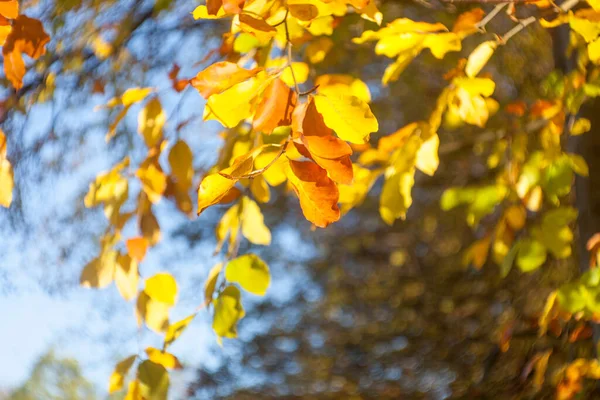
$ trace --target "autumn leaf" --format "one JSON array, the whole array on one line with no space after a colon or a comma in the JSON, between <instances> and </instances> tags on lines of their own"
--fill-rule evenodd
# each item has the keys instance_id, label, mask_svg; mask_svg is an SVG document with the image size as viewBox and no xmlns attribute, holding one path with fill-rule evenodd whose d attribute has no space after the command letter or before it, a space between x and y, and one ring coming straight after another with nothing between
<instances>
[{"instance_id":1,"label":"autumn leaf","mask_svg":"<svg viewBox=\"0 0 600 400\"><path fill-rule=\"evenodd\" d=\"M223 290L214 301L214 313L212 327L216 334L220 337L233 338L237 337L237 322L244 317L245 313L240 299L241 295L239 290L237 287L230 285Z\"/></svg>"},{"instance_id":2,"label":"autumn leaf","mask_svg":"<svg viewBox=\"0 0 600 400\"><path fill-rule=\"evenodd\" d=\"M119 292L123 298L127 301L134 299L138 292L138 282L139 280L138 265L137 261L128 255L119 254L117 257L114 276L115 283Z\"/></svg>"},{"instance_id":3,"label":"autumn leaf","mask_svg":"<svg viewBox=\"0 0 600 400\"><path fill-rule=\"evenodd\" d=\"M169 313L170 305L162 302L151 299L145 291L141 291L139 295L136 304L136 312L139 326L143 321L152 331L159 333L165 332L169 325Z\"/></svg>"},{"instance_id":4,"label":"autumn leaf","mask_svg":"<svg viewBox=\"0 0 600 400\"><path fill-rule=\"evenodd\" d=\"M247 254L230 261L227 265L225 271L225 276L228 282L237 283L245 290L256 295L264 296L271 280L269 269L266 263L255 254Z\"/></svg>"},{"instance_id":5,"label":"autumn leaf","mask_svg":"<svg viewBox=\"0 0 600 400\"><path fill-rule=\"evenodd\" d=\"M172 324L170 324L166 332L164 340L164 347L166 348L179 338L183 332L195 317L195 314L192 314L184 319Z\"/></svg>"},{"instance_id":6,"label":"autumn leaf","mask_svg":"<svg viewBox=\"0 0 600 400\"><path fill-rule=\"evenodd\" d=\"M5 133L0 130L0 205L7 208L11 206L13 195L14 179L12 165L6 158L7 152L7 146Z\"/></svg>"},{"instance_id":7,"label":"autumn leaf","mask_svg":"<svg viewBox=\"0 0 600 400\"><path fill-rule=\"evenodd\" d=\"M118 363L115 368L112 374L111 374L108 392L111 394L119 391L123 388L125 376L128 372L132 366L136 359L136 355L131 355Z\"/></svg>"},{"instance_id":8,"label":"autumn leaf","mask_svg":"<svg viewBox=\"0 0 600 400\"><path fill-rule=\"evenodd\" d=\"M191 149L185 141L179 139L170 150L168 158L169 164L171 168L171 172L176 179L176 185L186 191L191 187L194 173L193 164L193 155Z\"/></svg>"},{"instance_id":9,"label":"autumn leaf","mask_svg":"<svg viewBox=\"0 0 600 400\"><path fill-rule=\"evenodd\" d=\"M191 81L192 86L197 89L206 100L212 95L221 93L235 85L249 79L262 70L258 68L250 70L245 69L232 62L223 61L212 64L204 70L199 73Z\"/></svg>"},{"instance_id":10,"label":"autumn leaf","mask_svg":"<svg viewBox=\"0 0 600 400\"><path fill-rule=\"evenodd\" d=\"M136 261L141 262L144 258L149 245L149 243L147 239L143 237L137 237L126 240L126 247L129 255Z\"/></svg>"},{"instance_id":11,"label":"autumn leaf","mask_svg":"<svg viewBox=\"0 0 600 400\"><path fill-rule=\"evenodd\" d=\"M308 221L312 222L315 226L323 228L340 219L340 211L337 204L339 197L339 192L336 185L327 175L326 171L317 165L311 162L303 162L291 160L286 168L286 175L300 201L300 205L304 215Z\"/></svg>"},{"instance_id":12,"label":"autumn leaf","mask_svg":"<svg viewBox=\"0 0 600 400\"><path fill-rule=\"evenodd\" d=\"M144 291L152 300L166 304L171 306L175 305L177 294L177 283L172 275L168 273L158 273L147 279L146 279Z\"/></svg>"},{"instance_id":13,"label":"autumn leaf","mask_svg":"<svg viewBox=\"0 0 600 400\"><path fill-rule=\"evenodd\" d=\"M138 119L138 131L142 136L147 146L151 148L159 144L162 139L163 132L163 128L166 122L166 115L162 107L160 100L156 97L155 97L149 101L144 108L140 111Z\"/></svg>"},{"instance_id":14,"label":"autumn leaf","mask_svg":"<svg viewBox=\"0 0 600 400\"><path fill-rule=\"evenodd\" d=\"M18 18L19 14L19 5L18 0L0 0L0 15L8 19L14 19Z\"/></svg>"},{"instance_id":15,"label":"autumn leaf","mask_svg":"<svg viewBox=\"0 0 600 400\"><path fill-rule=\"evenodd\" d=\"M139 384L139 392L142 398L152 400L167 400L170 382L168 373L165 368L165 367L150 360L145 360L138 366L137 377Z\"/></svg>"},{"instance_id":16,"label":"autumn leaf","mask_svg":"<svg viewBox=\"0 0 600 400\"><path fill-rule=\"evenodd\" d=\"M23 85L22 81L25 74L25 63L22 56L23 53L34 59L37 59L46 53L46 45L51 39L44 30L42 23L36 19L30 18L24 15L19 15L13 22L11 31L7 37L2 50L4 58L4 69L6 77L10 80L16 90L20 90ZM7 11L8 5L3 5L4 11ZM5 0L0 3L7 3Z\"/></svg>"},{"instance_id":17,"label":"autumn leaf","mask_svg":"<svg viewBox=\"0 0 600 400\"><path fill-rule=\"evenodd\" d=\"M170 353L162 351L158 349L151 347L146 347L145 351L148 357L148 359L154 363L161 365L167 369L181 369L182 366L177 357Z\"/></svg>"},{"instance_id":18,"label":"autumn leaf","mask_svg":"<svg viewBox=\"0 0 600 400\"><path fill-rule=\"evenodd\" d=\"M354 96L341 95L343 96L332 97L319 94L314 97L314 100L317 111L322 115L325 123L329 128L333 129L340 138L349 142L360 144L368 141L370 133L376 132L379 129L377 120L371 111L367 103Z\"/></svg>"},{"instance_id":19,"label":"autumn leaf","mask_svg":"<svg viewBox=\"0 0 600 400\"><path fill-rule=\"evenodd\" d=\"M254 117L253 124L254 129L269 135L277 126L291 125L292 119L292 113L296 105L296 100L297 96L295 92L290 89L281 79L275 79L265 90L257 106Z\"/></svg>"}]
</instances>

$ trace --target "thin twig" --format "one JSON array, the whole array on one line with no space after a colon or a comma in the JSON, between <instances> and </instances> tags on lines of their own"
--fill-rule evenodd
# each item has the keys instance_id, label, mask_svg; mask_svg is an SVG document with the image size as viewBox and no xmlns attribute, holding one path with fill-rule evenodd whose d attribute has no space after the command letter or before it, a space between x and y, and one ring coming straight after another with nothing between
<instances>
[{"instance_id":1,"label":"thin twig","mask_svg":"<svg viewBox=\"0 0 600 400\"><path fill-rule=\"evenodd\" d=\"M288 25L287 21L288 9L286 9L286 18L284 19L284 23L286 38L287 55L288 61L289 66L294 83L295 90L298 94L300 93L299 86L297 80L295 76L294 70L292 66L292 44L290 38Z\"/></svg>"},{"instance_id":2,"label":"thin twig","mask_svg":"<svg viewBox=\"0 0 600 400\"><path fill-rule=\"evenodd\" d=\"M495 6L493 10L480 21L476 26L478 29L485 30L485 26L499 13L501 12L503 8L504 8L509 4L506 2L501 3L503 4L499 4Z\"/></svg>"}]
</instances>

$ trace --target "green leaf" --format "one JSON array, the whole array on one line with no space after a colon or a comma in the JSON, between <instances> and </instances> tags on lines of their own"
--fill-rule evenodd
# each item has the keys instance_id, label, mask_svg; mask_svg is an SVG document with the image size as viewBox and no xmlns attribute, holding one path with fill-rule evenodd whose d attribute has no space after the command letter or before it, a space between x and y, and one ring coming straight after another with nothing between
<instances>
[{"instance_id":1,"label":"green leaf","mask_svg":"<svg viewBox=\"0 0 600 400\"><path fill-rule=\"evenodd\" d=\"M220 337L234 338L237 337L237 324L239 320L243 318L245 314L240 298L241 293L237 287L230 285L224 289L214 301L214 314L212 327L216 334Z\"/></svg>"},{"instance_id":2,"label":"green leaf","mask_svg":"<svg viewBox=\"0 0 600 400\"><path fill-rule=\"evenodd\" d=\"M167 400L170 381L168 373L164 366L155 363L149 360L145 360L139 365L138 369L139 391L142 397L147 400Z\"/></svg>"},{"instance_id":3,"label":"green leaf","mask_svg":"<svg viewBox=\"0 0 600 400\"><path fill-rule=\"evenodd\" d=\"M269 269L266 263L254 254L248 254L239 257L229 262L226 267L225 274L226 279L231 282L237 283L245 290L256 295L264 296L271 280Z\"/></svg>"},{"instance_id":4,"label":"green leaf","mask_svg":"<svg viewBox=\"0 0 600 400\"><path fill-rule=\"evenodd\" d=\"M516 259L517 266L524 272L530 272L535 270L541 266L545 261L547 257L547 251L544 245L538 241L530 238L526 238L518 241L518 251Z\"/></svg>"},{"instance_id":5,"label":"green leaf","mask_svg":"<svg viewBox=\"0 0 600 400\"><path fill-rule=\"evenodd\" d=\"M512 268L514 261L519 250L519 246L520 242L516 242L505 257L500 267L500 273L502 278L505 278L510 272Z\"/></svg>"}]
</instances>

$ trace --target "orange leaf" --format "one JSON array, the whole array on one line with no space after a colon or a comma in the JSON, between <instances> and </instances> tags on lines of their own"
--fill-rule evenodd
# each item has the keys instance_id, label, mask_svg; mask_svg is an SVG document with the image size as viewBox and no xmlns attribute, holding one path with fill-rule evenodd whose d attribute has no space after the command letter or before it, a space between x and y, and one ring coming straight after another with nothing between
<instances>
[{"instance_id":1,"label":"orange leaf","mask_svg":"<svg viewBox=\"0 0 600 400\"><path fill-rule=\"evenodd\" d=\"M36 59L46 52L45 46L49 42L50 38L44 30L42 23L38 20L19 15L13 24L12 30L6 39L6 42L3 47L4 63L4 68L6 76L11 82L17 91L23 86L22 80L25 74L25 64L21 53L25 53L30 57Z\"/></svg>"},{"instance_id":2,"label":"orange leaf","mask_svg":"<svg viewBox=\"0 0 600 400\"><path fill-rule=\"evenodd\" d=\"M477 32L477 25L482 19L485 13L481 8L476 8L461 14L458 16L453 27L452 32L467 35Z\"/></svg>"},{"instance_id":3,"label":"orange leaf","mask_svg":"<svg viewBox=\"0 0 600 400\"><path fill-rule=\"evenodd\" d=\"M9 19L16 19L19 14L19 4L17 0L0 0L0 15L1 15Z\"/></svg>"},{"instance_id":4,"label":"orange leaf","mask_svg":"<svg viewBox=\"0 0 600 400\"><path fill-rule=\"evenodd\" d=\"M296 93L289 88L281 79L275 79L266 89L263 94L262 98L256 109L253 125L255 130L269 135L276 127L290 125L292 121L292 114L295 107L297 98Z\"/></svg>"},{"instance_id":5,"label":"orange leaf","mask_svg":"<svg viewBox=\"0 0 600 400\"><path fill-rule=\"evenodd\" d=\"M309 136L326 136L333 135L333 130L325 125L323 117L317 110L312 97L312 95L307 102L297 106L293 113L292 120L292 130L294 133L303 134Z\"/></svg>"},{"instance_id":6,"label":"orange leaf","mask_svg":"<svg viewBox=\"0 0 600 400\"><path fill-rule=\"evenodd\" d=\"M337 187L333 181L328 177L326 171L313 162L303 162L290 160L289 164L286 168L286 173L287 177L299 199L301 208L305 217L316 226L323 228L340 219L340 211L337 204L339 197L339 192Z\"/></svg>"},{"instance_id":7,"label":"orange leaf","mask_svg":"<svg viewBox=\"0 0 600 400\"><path fill-rule=\"evenodd\" d=\"M247 70L234 63L223 61L211 65L199 73L191 80L191 84L199 91L202 96L206 99L212 95L221 93L235 85L248 79L254 76L261 71L261 68L256 68L251 70Z\"/></svg>"},{"instance_id":8,"label":"orange leaf","mask_svg":"<svg viewBox=\"0 0 600 400\"><path fill-rule=\"evenodd\" d=\"M222 6L224 1L220 0L207 0L206 2L207 10L209 15L217 15L217 14L219 10Z\"/></svg>"},{"instance_id":9,"label":"orange leaf","mask_svg":"<svg viewBox=\"0 0 600 400\"><path fill-rule=\"evenodd\" d=\"M224 11L228 14L237 14L241 13L242 10L240 6L243 5L245 0L224 0L223 3L223 7Z\"/></svg>"},{"instance_id":10,"label":"orange leaf","mask_svg":"<svg viewBox=\"0 0 600 400\"><path fill-rule=\"evenodd\" d=\"M126 241L126 247L129 255L136 261L140 262L144 259L149 243L147 239L143 237L136 237Z\"/></svg>"},{"instance_id":11,"label":"orange leaf","mask_svg":"<svg viewBox=\"0 0 600 400\"><path fill-rule=\"evenodd\" d=\"M293 143L302 155L315 161L318 165L326 170L330 178L334 181L341 184L351 184L353 180L353 170L352 163L348 155L335 159L322 158L315 154L310 152L308 148L304 145L294 141Z\"/></svg>"},{"instance_id":12,"label":"orange leaf","mask_svg":"<svg viewBox=\"0 0 600 400\"><path fill-rule=\"evenodd\" d=\"M302 135L301 139L304 145L312 155L317 156L321 158L333 160L352 155L352 148L344 141L332 135L326 136L316 136Z\"/></svg>"}]
</instances>

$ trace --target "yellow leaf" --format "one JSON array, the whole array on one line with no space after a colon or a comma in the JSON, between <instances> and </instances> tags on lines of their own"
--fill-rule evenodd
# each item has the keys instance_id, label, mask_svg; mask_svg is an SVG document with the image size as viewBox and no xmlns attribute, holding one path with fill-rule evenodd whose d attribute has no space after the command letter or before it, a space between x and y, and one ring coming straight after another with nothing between
<instances>
[{"instance_id":1,"label":"yellow leaf","mask_svg":"<svg viewBox=\"0 0 600 400\"><path fill-rule=\"evenodd\" d=\"M328 35L332 35L333 29L334 20L333 16L323 16L312 20L312 21L304 23L305 28L309 31L311 35L315 36Z\"/></svg>"},{"instance_id":2,"label":"yellow leaf","mask_svg":"<svg viewBox=\"0 0 600 400\"><path fill-rule=\"evenodd\" d=\"M204 286L204 306L207 306L212 303L214 291L216 287L217 282L219 275L222 270L223 264L219 263L212 267L210 271Z\"/></svg>"},{"instance_id":3,"label":"yellow leaf","mask_svg":"<svg viewBox=\"0 0 600 400\"><path fill-rule=\"evenodd\" d=\"M110 171L106 173L102 173L98 175L94 183L90 184L89 190L84 200L85 207L94 207L100 204L121 204L126 200L128 193L128 181L120 175L120 171L129 165L129 159L127 156L122 162L118 164Z\"/></svg>"},{"instance_id":4,"label":"yellow leaf","mask_svg":"<svg viewBox=\"0 0 600 400\"><path fill-rule=\"evenodd\" d=\"M187 191L192 185L193 176L194 172L193 167L193 156L190 148L185 141L179 139L171 149L169 153L168 160L171 168L171 172L176 179L177 186Z\"/></svg>"},{"instance_id":5,"label":"yellow leaf","mask_svg":"<svg viewBox=\"0 0 600 400\"><path fill-rule=\"evenodd\" d=\"M217 241L215 252L220 252L228 236L229 236L229 247L228 254L234 250L240 228L240 219L241 215L240 210L240 204L236 204L229 209L222 217L215 229L215 234Z\"/></svg>"},{"instance_id":6,"label":"yellow leaf","mask_svg":"<svg viewBox=\"0 0 600 400\"><path fill-rule=\"evenodd\" d=\"M271 279L269 269L266 263L255 254L247 254L230 261L226 266L225 275L227 281L239 284L244 290L259 296L264 296L270 283Z\"/></svg>"},{"instance_id":7,"label":"yellow leaf","mask_svg":"<svg viewBox=\"0 0 600 400\"><path fill-rule=\"evenodd\" d=\"M222 93L240 83L246 81L255 76L263 69L257 68L249 70L245 69L234 63L225 61L212 64L202 71L198 73L196 77L191 80L192 86L196 88L203 97L207 99L214 95Z\"/></svg>"},{"instance_id":8,"label":"yellow leaf","mask_svg":"<svg viewBox=\"0 0 600 400\"><path fill-rule=\"evenodd\" d=\"M166 115L158 98L154 96L140 112L138 118L138 131L144 139L147 146L151 148L159 144L162 139L163 131L162 131L166 121Z\"/></svg>"},{"instance_id":9,"label":"yellow leaf","mask_svg":"<svg viewBox=\"0 0 600 400\"><path fill-rule=\"evenodd\" d=\"M125 376L128 372L136 359L136 355L131 355L118 363L115 368L110 378L109 387L109 394L119 391L123 388Z\"/></svg>"},{"instance_id":10,"label":"yellow leaf","mask_svg":"<svg viewBox=\"0 0 600 400\"><path fill-rule=\"evenodd\" d=\"M590 131L591 127L591 123L589 119L583 118L578 118L574 123L569 133L574 136L579 135L580 135L589 131ZM600 54L599 57L600 59Z\"/></svg>"},{"instance_id":11,"label":"yellow leaf","mask_svg":"<svg viewBox=\"0 0 600 400\"><path fill-rule=\"evenodd\" d=\"M139 326L143 322L152 330L157 333L165 332L169 325L168 315L169 313L170 305L160 302L152 300L144 290L139 295L136 304L136 312Z\"/></svg>"},{"instance_id":12,"label":"yellow leaf","mask_svg":"<svg viewBox=\"0 0 600 400\"><path fill-rule=\"evenodd\" d=\"M230 285L225 288L214 301L214 313L212 327L216 334L220 337L233 338L237 337L237 324L239 320L243 318L245 314L240 298L240 292L237 287Z\"/></svg>"},{"instance_id":13,"label":"yellow leaf","mask_svg":"<svg viewBox=\"0 0 600 400\"><path fill-rule=\"evenodd\" d=\"M121 96L110 99L106 105L106 107L114 107L120 105L124 106L126 108L143 100L150 94L155 90L152 88L130 88L125 91Z\"/></svg>"},{"instance_id":14,"label":"yellow leaf","mask_svg":"<svg viewBox=\"0 0 600 400\"><path fill-rule=\"evenodd\" d=\"M439 137L437 134L433 134L433 135L423 142L418 151L416 157L416 166L419 170L428 175L433 176L437 169L439 165L438 149L439 147Z\"/></svg>"},{"instance_id":15,"label":"yellow leaf","mask_svg":"<svg viewBox=\"0 0 600 400\"><path fill-rule=\"evenodd\" d=\"M383 19L383 15L376 5L375 1L369 1L366 7L361 8L356 11L360 14L362 18L375 23L380 26L381 26Z\"/></svg>"},{"instance_id":16,"label":"yellow leaf","mask_svg":"<svg viewBox=\"0 0 600 400\"><path fill-rule=\"evenodd\" d=\"M348 94L350 94L358 98L367 103L371 102L371 94L367 85L361 80L348 75L338 74L326 74L318 77L315 81L315 85L318 86L318 92L325 95L333 97Z\"/></svg>"},{"instance_id":17,"label":"yellow leaf","mask_svg":"<svg viewBox=\"0 0 600 400\"><path fill-rule=\"evenodd\" d=\"M157 364L161 365L167 369L181 369L182 366L176 356L170 353L161 351L161 350L152 347L148 347L144 350L148 356L149 360Z\"/></svg>"},{"instance_id":18,"label":"yellow leaf","mask_svg":"<svg viewBox=\"0 0 600 400\"><path fill-rule=\"evenodd\" d=\"M14 180L13 171L12 167L10 163L7 159L0 159L0 205L6 208L10 207L12 202L13 194Z\"/></svg>"},{"instance_id":19,"label":"yellow leaf","mask_svg":"<svg viewBox=\"0 0 600 400\"><path fill-rule=\"evenodd\" d=\"M83 269L80 279L81 286L89 288L91 287L96 288L103 288L111 284L114 278L114 277L118 253L113 250L106 250L108 251L103 251L101 255L90 262Z\"/></svg>"},{"instance_id":20,"label":"yellow leaf","mask_svg":"<svg viewBox=\"0 0 600 400\"><path fill-rule=\"evenodd\" d=\"M139 384L139 391L142 398L149 400L167 400L169 387L169 375L164 366L155 363L149 360L145 360L138 366L137 377Z\"/></svg>"},{"instance_id":21,"label":"yellow leaf","mask_svg":"<svg viewBox=\"0 0 600 400\"><path fill-rule=\"evenodd\" d=\"M242 200L242 218L241 222L242 229L242 233L251 243L261 245L269 245L271 242L271 233L267 226L264 223L264 218L262 213L258 204L248 197L244 197Z\"/></svg>"},{"instance_id":22,"label":"yellow leaf","mask_svg":"<svg viewBox=\"0 0 600 400\"><path fill-rule=\"evenodd\" d=\"M254 100L258 96L260 88L265 78L253 77L235 85L219 94L213 94L208 100L206 104L203 116L204 120L216 120L226 127L230 128L234 127L241 121L251 116L253 109Z\"/></svg>"},{"instance_id":23,"label":"yellow leaf","mask_svg":"<svg viewBox=\"0 0 600 400\"><path fill-rule=\"evenodd\" d=\"M152 300L170 305L175 305L177 294L177 284L175 279L170 273L158 273L147 279L146 279L144 291Z\"/></svg>"},{"instance_id":24,"label":"yellow leaf","mask_svg":"<svg viewBox=\"0 0 600 400\"><path fill-rule=\"evenodd\" d=\"M184 319L170 325L169 326L165 335L164 344L165 349L180 337L180 336L190 323L195 318L196 314L192 314Z\"/></svg>"},{"instance_id":25,"label":"yellow leaf","mask_svg":"<svg viewBox=\"0 0 600 400\"><path fill-rule=\"evenodd\" d=\"M280 77L282 81L292 88L294 85L294 76L297 83L302 85L308 78L309 71L309 67L306 63L300 62L293 62L292 64L284 69ZM293 75L291 74L293 70Z\"/></svg>"},{"instance_id":26,"label":"yellow leaf","mask_svg":"<svg viewBox=\"0 0 600 400\"><path fill-rule=\"evenodd\" d=\"M152 162L144 162L136 172L136 176L140 179L144 191L152 203L157 203L161 198L167 187L167 178L159 165Z\"/></svg>"},{"instance_id":27,"label":"yellow leaf","mask_svg":"<svg viewBox=\"0 0 600 400\"><path fill-rule=\"evenodd\" d=\"M314 96L315 105L318 111L323 117L325 123L329 128L333 129L340 138L349 142L359 144L368 142L370 133L378 131L378 122L367 103L354 96L331 96L319 95Z\"/></svg>"},{"instance_id":28,"label":"yellow leaf","mask_svg":"<svg viewBox=\"0 0 600 400\"><path fill-rule=\"evenodd\" d=\"M124 399L125 400L144 400L141 395L139 391L139 382L137 379L129 383L127 394Z\"/></svg>"},{"instance_id":29,"label":"yellow leaf","mask_svg":"<svg viewBox=\"0 0 600 400\"><path fill-rule=\"evenodd\" d=\"M379 210L382 218L388 225L392 225L396 219L400 218L405 219L407 210L412 203L411 191L414 184L414 178L416 155L421 144L420 138L416 136L412 136L403 147L397 150L394 163L386 172L386 179L381 193Z\"/></svg>"},{"instance_id":30,"label":"yellow leaf","mask_svg":"<svg viewBox=\"0 0 600 400\"><path fill-rule=\"evenodd\" d=\"M342 215L347 213L351 209L362 204L368 193L378 178L383 173L382 169L378 169L372 171L366 168L361 167L356 164L353 164L353 172L354 180L351 185L338 185L340 195L339 198L340 207Z\"/></svg>"},{"instance_id":31,"label":"yellow leaf","mask_svg":"<svg viewBox=\"0 0 600 400\"><path fill-rule=\"evenodd\" d=\"M226 178L218 173L216 173L205 176L201 183L198 190L198 216L208 207L217 203L234 187L236 180Z\"/></svg>"},{"instance_id":32,"label":"yellow leaf","mask_svg":"<svg viewBox=\"0 0 600 400\"><path fill-rule=\"evenodd\" d=\"M195 20L202 19L217 19L222 18L227 16L225 12L222 7L219 9L216 15L212 15L208 13L207 7L204 5L200 5L195 8L193 12L193 17Z\"/></svg>"},{"instance_id":33,"label":"yellow leaf","mask_svg":"<svg viewBox=\"0 0 600 400\"><path fill-rule=\"evenodd\" d=\"M465 72L468 77L475 77L487 63L493 54L497 46L497 41L487 41L478 45L469 56L465 68Z\"/></svg>"},{"instance_id":34,"label":"yellow leaf","mask_svg":"<svg viewBox=\"0 0 600 400\"><path fill-rule=\"evenodd\" d=\"M259 175L251 180L250 187L251 192L254 197L258 202L263 203L268 203L270 199L270 190L263 175Z\"/></svg>"},{"instance_id":35,"label":"yellow leaf","mask_svg":"<svg viewBox=\"0 0 600 400\"><path fill-rule=\"evenodd\" d=\"M320 37L310 43L306 48L306 56L311 64L316 64L322 62L325 58L334 45L333 41L327 37Z\"/></svg>"},{"instance_id":36,"label":"yellow leaf","mask_svg":"<svg viewBox=\"0 0 600 400\"><path fill-rule=\"evenodd\" d=\"M138 289L138 263L128 255L124 255L118 254L114 277L117 288L122 297L127 301L132 300L136 296Z\"/></svg>"}]
</instances>

